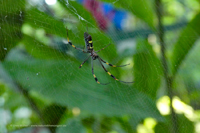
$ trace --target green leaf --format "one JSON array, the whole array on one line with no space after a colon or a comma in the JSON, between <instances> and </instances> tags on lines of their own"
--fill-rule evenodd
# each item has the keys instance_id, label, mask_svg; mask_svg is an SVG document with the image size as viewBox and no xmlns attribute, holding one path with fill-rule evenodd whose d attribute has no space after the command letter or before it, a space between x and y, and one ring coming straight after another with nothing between
<instances>
[{"instance_id":1,"label":"green leaf","mask_svg":"<svg viewBox=\"0 0 200 133\"><path fill-rule=\"evenodd\" d=\"M160 122L158 123L157 124L154 129L155 133L170 133L170 131L169 126L165 123Z\"/></svg>"},{"instance_id":2,"label":"green leaf","mask_svg":"<svg viewBox=\"0 0 200 133\"><path fill-rule=\"evenodd\" d=\"M6 87L4 83L2 83L1 79L0 82L0 96L1 96L5 93L6 89Z\"/></svg>"},{"instance_id":3,"label":"green leaf","mask_svg":"<svg viewBox=\"0 0 200 133\"><path fill-rule=\"evenodd\" d=\"M22 85L24 89L32 90L49 99L53 102L58 104L62 106L66 106L70 109L74 107L78 107L81 111L90 113L92 115L98 115L98 114L110 116L121 116L126 114L133 115L137 114L137 118L151 117L155 118L159 120L162 119L161 115L157 109L154 101L146 95L131 87L125 84L120 83L115 81L100 68L95 66L94 71L100 82L105 82L114 81L108 85L100 85L96 83L92 75L91 71L91 67L86 64L84 64L83 68L79 69L80 62L67 60L43 60L25 59L23 60L15 60L5 61L3 64L4 68L8 71L13 78L17 82Z\"/></svg>"},{"instance_id":4,"label":"green leaf","mask_svg":"<svg viewBox=\"0 0 200 133\"><path fill-rule=\"evenodd\" d=\"M58 0L65 9L76 17L81 21L81 23L85 24L85 26L86 27L87 25L86 24L90 24L87 26L93 25L93 26L97 27L97 24L95 20L92 16L92 14L83 7L84 6L80 4L75 1L67 1L67 2L64 0Z\"/></svg>"},{"instance_id":5,"label":"green leaf","mask_svg":"<svg viewBox=\"0 0 200 133\"><path fill-rule=\"evenodd\" d=\"M14 0L7 0L3 1L0 1L0 12L4 14L15 13L20 11L24 9L26 3L25 0L18 0L17 2Z\"/></svg>"},{"instance_id":6,"label":"green leaf","mask_svg":"<svg viewBox=\"0 0 200 133\"><path fill-rule=\"evenodd\" d=\"M180 133L190 133L188 132L194 133L195 131L194 123L187 118L187 117L183 115L179 115L178 118L178 129Z\"/></svg>"},{"instance_id":7,"label":"green leaf","mask_svg":"<svg viewBox=\"0 0 200 133\"><path fill-rule=\"evenodd\" d=\"M22 96L21 93L12 91L11 90L7 90L6 94L7 94L5 98L5 102L4 107L6 109L10 109L8 110L14 111L15 109L19 109L18 108L23 106L24 108L24 106L28 107L29 105L25 98L25 97Z\"/></svg>"},{"instance_id":8,"label":"green leaf","mask_svg":"<svg viewBox=\"0 0 200 133\"><path fill-rule=\"evenodd\" d=\"M119 1L113 0L101 0L103 1L110 2L108 3L113 3L114 6L122 8L126 10L127 10L132 13L139 18L145 22L152 28L154 29L154 22L155 20L154 15L155 17L153 6L152 2L148 0L117 0Z\"/></svg>"},{"instance_id":9,"label":"green leaf","mask_svg":"<svg viewBox=\"0 0 200 133\"><path fill-rule=\"evenodd\" d=\"M7 0L5 1L0 1L0 39L1 44L0 45L0 60L3 60L8 52L14 47L21 38L22 37L21 28L23 23L24 15L25 4L25 0L20 0L16 2L15 0Z\"/></svg>"},{"instance_id":10,"label":"green leaf","mask_svg":"<svg viewBox=\"0 0 200 133\"><path fill-rule=\"evenodd\" d=\"M62 22L59 20L58 20L35 8L32 8L28 10L27 9L26 14L28 14L25 18L25 23L27 23L31 25L32 27L36 28L40 29L38 28L44 29L47 33L55 35L62 37L66 37L66 28L64 26L63 22Z\"/></svg>"},{"instance_id":11,"label":"green leaf","mask_svg":"<svg viewBox=\"0 0 200 133\"><path fill-rule=\"evenodd\" d=\"M117 120L119 123L122 129L126 131L127 132L135 133L136 129L136 127L141 120L141 119L140 117L140 121L135 120L135 118L138 119L135 117L134 116L132 120L130 117L130 120L126 119L123 119L123 116L122 118L118 118ZM134 125L135 125L135 127L131 126Z\"/></svg>"},{"instance_id":12,"label":"green leaf","mask_svg":"<svg viewBox=\"0 0 200 133\"><path fill-rule=\"evenodd\" d=\"M135 83L134 84L135 88L136 88L141 91L152 97L153 99L157 99L156 98L157 91L160 85L162 74L162 69L161 64L155 53L152 48L152 46L146 41L148 40L140 40L137 45L137 48L136 48L138 52L133 56L134 58L134 67L133 67L135 79L134 78Z\"/></svg>"},{"instance_id":13,"label":"green leaf","mask_svg":"<svg viewBox=\"0 0 200 133\"><path fill-rule=\"evenodd\" d=\"M175 75L178 69L183 61L186 57L188 53L192 50L192 48L195 44L195 43L199 37L200 33L200 28L197 27L199 27L200 19L200 13L198 13L195 17L187 26L182 32L178 40L174 46L173 51L171 57L171 70L173 75Z\"/></svg>"},{"instance_id":14,"label":"green leaf","mask_svg":"<svg viewBox=\"0 0 200 133\"><path fill-rule=\"evenodd\" d=\"M64 59L69 58L67 59L72 59L71 57L66 54L62 53L55 49L45 45L45 44L42 43L31 37L27 35L24 35L22 42L25 46L25 47L29 54L33 56L34 57L42 59Z\"/></svg>"},{"instance_id":15,"label":"green leaf","mask_svg":"<svg viewBox=\"0 0 200 133\"><path fill-rule=\"evenodd\" d=\"M67 109L66 107L59 106L55 104L51 104L53 105L48 106L43 110L42 115L44 119L45 124L48 125L58 125L59 122L62 117ZM51 126L53 127L49 127L49 128L51 132L55 132L56 128L56 126Z\"/></svg>"},{"instance_id":16,"label":"green leaf","mask_svg":"<svg viewBox=\"0 0 200 133\"><path fill-rule=\"evenodd\" d=\"M168 114L168 116L166 116L166 120L164 124L163 122L161 123L162 122L157 123L157 125L155 127L155 133L168 133L176 130L177 131L180 133L191 133L195 132L194 129L195 131L194 127L194 123L187 118L182 114L178 114L180 115L177 115L178 119L178 127L174 127L177 128L178 129L171 129L174 128L169 126L171 126L171 118Z\"/></svg>"},{"instance_id":17,"label":"green leaf","mask_svg":"<svg viewBox=\"0 0 200 133\"><path fill-rule=\"evenodd\" d=\"M65 112L67 109L66 107L59 106L55 104L53 104L48 106L43 110L42 114L44 118L45 123L51 125L57 125L59 122L61 117Z\"/></svg>"}]
</instances>

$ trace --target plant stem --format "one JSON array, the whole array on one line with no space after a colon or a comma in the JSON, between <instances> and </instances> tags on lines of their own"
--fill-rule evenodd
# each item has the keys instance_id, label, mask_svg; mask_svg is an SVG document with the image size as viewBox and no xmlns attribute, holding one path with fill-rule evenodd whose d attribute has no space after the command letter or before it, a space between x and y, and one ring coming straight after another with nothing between
<instances>
[{"instance_id":1,"label":"plant stem","mask_svg":"<svg viewBox=\"0 0 200 133\"><path fill-rule=\"evenodd\" d=\"M172 79L169 75L168 66L165 55L165 47L164 34L164 30L162 22L162 7L161 0L156 0L156 11L158 19L158 35L161 47L162 62L164 75L165 80L167 85L167 89L168 95L170 99L170 104L171 120L171 131L169 132L174 133L178 133L178 125L177 116L172 105L173 94L172 89L173 77Z\"/></svg>"}]
</instances>

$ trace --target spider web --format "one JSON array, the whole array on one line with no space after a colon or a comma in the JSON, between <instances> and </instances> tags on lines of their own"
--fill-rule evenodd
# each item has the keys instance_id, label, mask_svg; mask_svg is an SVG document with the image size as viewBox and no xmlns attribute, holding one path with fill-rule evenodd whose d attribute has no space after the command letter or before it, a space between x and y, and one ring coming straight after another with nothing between
<instances>
[{"instance_id":1,"label":"spider web","mask_svg":"<svg viewBox=\"0 0 200 133\"><path fill-rule=\"evenodd\" d=\"M49 129L52 131L51 125L56 126L56 132L106 132L110 131L123 132L151 132L170 131L168 125L171 122L169 116L169 99L167 91L167 85L163 75L161 49L158 36L157 36L158 30L153 28L156 12L152 9L156 7L154 2L144 0L128 5L128 1L115 0L94 1L96 0L79 0L75 1L63 0L59 0L53 5L48 5L45 1L31 0L20 0L16 5L10 0L10 6L8 2L2 1L1 25L0 26L3 50L0 55L2 60L4 53L7 53L4 60L1 64L1 77L0 84L4 89L3 94L0 98L0 102L5 109L0 110L6 116L0 123L3 132L19 130L26 132L29 131L36 131L40 126L40 132ZM198 57L199 43L197 31L191 28L187 29L186 25L195 17L197 8L195 0L188 5L188 1L182 2L163 1L165 15L164 22L164 29L166 48L166 56L169 68L174 65L180 67L175 77L173 86L174 90L173 104L178 117L179 124L185 126L190 126L184 131L199 131L198 115L194 116L199 108L198 100L199 92L199 61ZM116 77L122 81L135 82L132 84L124 84L115 80L106 73L97 60L93 61L95 74L101 83L111 83L105 86L96 83L91 71L91 58L79 69L80 64L90 55L74 49L67 42L66 26L69 32L69 39L77 48L84 48L85 43L83 35L86 31L91 35L93 40L94 50L97 51L111 43L110 46L98 53L102 59L114 65L121 65L131 63L127 66L114 68L104 63L105 68ZM180 57L170 62L171 56L179 56L179 53L175 51L181 51ZM147 10L143 12L139 12L137 6ZM191 34L182 33L185 27ZM175 12L172 8L179 7L180 11ZM177 44L181 44L189 43L181 47L177 46ZM173 17L166 15L167 13L175 15ZM188 12L182 11L187 7ZM184 130L180 127L176 127L181 131ZM186 58L180 63L182 57ZM176 73L173 70L168 73ZM192 50L191 46L195 45ZM10 9L6 7L14 7ZM182 14L186 14L184 18Z\"/></svg>"}]
</instances>

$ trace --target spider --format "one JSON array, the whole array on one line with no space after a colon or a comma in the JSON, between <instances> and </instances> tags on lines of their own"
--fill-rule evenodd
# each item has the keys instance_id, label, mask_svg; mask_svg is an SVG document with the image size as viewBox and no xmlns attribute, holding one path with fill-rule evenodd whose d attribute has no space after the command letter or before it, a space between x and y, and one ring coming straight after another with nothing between
<instances>
[{"instance_id":1,"label":"spider","mask_svg":"<svg viewBox=\"0 0 200 133\"><path fill-rule=\"evenodd\" d=\"M128 82L122 81L118 79L109 72L107 70L104 66L103 63L105 63L110 66L113 67L123 67L129 65L131 64L128 64L119 66L113 65L105 61L101 58L99 56L97 53L109 46L111 44L109 44L103 48L97 51L94 51L93 46L92 38L90 34L88 32L84 32L84 37L86 49L86 51L83 49L78 48L72 44L69 40L68 34L68 30L66 27L67 33L67 38L68 44L69 44L74 48L83 52L84 53L90 53L90 54L82 63L79 67L80 68L82 67L84 63L88 60L91 55L92 59L91 61L92 69L92 73L95 80L98 84L105 85L110 84L108 83L100 83L94 73L93 64L93 60L94 60L98 59L102 67L105 71L109 75L114 79L120 82L127 83L134 83L132 82Z\"/></svg>"}]
</instances>

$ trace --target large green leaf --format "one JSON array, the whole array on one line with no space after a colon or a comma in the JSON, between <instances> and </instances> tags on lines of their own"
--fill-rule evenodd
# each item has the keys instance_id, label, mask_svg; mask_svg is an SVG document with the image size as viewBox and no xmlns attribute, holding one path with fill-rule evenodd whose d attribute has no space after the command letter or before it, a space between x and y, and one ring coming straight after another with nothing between
<instances>
[{"instance_id":1,"label":"large green leaf","mask_svg":"<svg viewBox=\"0 0 200 133\"><path fill-rule=\"evenodd\" d=\"M157 91L160 85L162 74L162 69L161 64L155 53L152 48L152 46L146 41L148 40L140 40L137 45L137 50L138 52L133 56L134 58L134 63L135 63L133 68L135 77L134 82L135 80L135 88L142 91L150 96L154 99L156 98Z\"/></svg>"},{"instance_id":2,"label":"large green leaf","mask_svg":"<svg viewBox=\"0 0 200 133\"><path fill-rule=\"evenodd\" d=\"M178 40L174 46L174 47L171 58L171 70L173 75L175 75L178 69L183 61L187 55L191 50L195 43L199 37L200 33L199 22L200 24L200 13L198 13L195 17L187 26L182 32Z\"/></svg>"},{"instance_id":3,"label":"large green leaf","mask_svg":"<svg viewBox=\"0 0 200 133\"><path fill-rule=\"evenodd\" d=\"M138 118L153 117L159 120L162 118L157 109L154 101L146 95L131 87L125 84L118 83L108 76L103 70L96 66L94 70L100 82L106 82L113 81L111 84L103 86L96 83L91 73L91 67L86 64L80 70L78 67L80 64L80 62L67 60L36 60L30 59L18 60L12 59L14 60L5 61L3 64L4 67L17 82L22 85L24 89L32 90L60 105L64 106L68 106L69 108L78 107L81 111L89 113L95 115L100 114L110 116L121 116L126 114L133 115Z\"/></svg>"},{"instance_id":4,"label":"large green leaf","mask_svg":"<svg viewBox=\"0 0 200 133\"><path fill-rule=\"evenodd\" d=\"M153 5L155 5L150 2L152 1L146 0L117 0L119 1L113 0L100 0L103 1L111 3L115 3L113 5L124 9L129 11L139 18L145 22L152 28L154 28L154 20L155 22L154 13Z\"/></svg>"}]
</instances>

